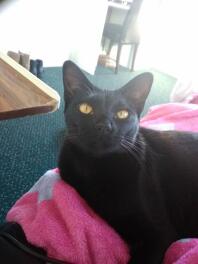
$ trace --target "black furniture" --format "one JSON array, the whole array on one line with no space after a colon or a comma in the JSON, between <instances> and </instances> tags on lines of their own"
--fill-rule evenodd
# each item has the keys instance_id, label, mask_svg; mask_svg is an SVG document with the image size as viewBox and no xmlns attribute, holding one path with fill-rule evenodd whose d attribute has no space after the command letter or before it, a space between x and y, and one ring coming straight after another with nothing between
<instances>
[{"instance_id":1,"label":"black furniture","mask_svg":"<svg viewBox=\"0 0 198 264\"><path fill-rule=\"evenodd\" d=\"M131 45L131 50L134 45L133 56L131 66L131 71L133 71L134 67L135 60L139 43L140 41L140 37L137 25L137 21L141 5L143 1L144 0L133 0L128 11L127 11L123 24L106 23L104 27L103 34L103 40L106 38L110 40L109 46L107 51L107 55L109 55L111 51L113 45L117 45L116 65L115 69L115 73L119 72L118 71L121 52L122 46L125 45ZM103 44L105 43L104 41Z\"/></svg>"}]
</instances>

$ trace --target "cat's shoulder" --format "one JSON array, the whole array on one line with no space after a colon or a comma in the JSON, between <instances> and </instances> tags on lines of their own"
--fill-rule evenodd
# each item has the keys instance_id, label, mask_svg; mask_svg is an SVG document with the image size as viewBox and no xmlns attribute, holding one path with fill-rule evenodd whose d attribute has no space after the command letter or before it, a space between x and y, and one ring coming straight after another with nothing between
<instances>
[{"instance_id":1,"label":"cat's shoulder","mask_svg":"<svg viewBox=\"0 0 198 264\"><path fill-rule=\"evenodd\" d=\"M198 146L198 132L194 132L176 131L161 131L144 128L140 128L140 133L143 137L146 142L147 143L151 145L156 146L160 145L160 146L164 145L164 147L167 146L175 146L180 147L188 145L190 147Z\"/></svg>"},{"instance_id":2,"label":"cat's shoulder","mask_svg":"<svg viewBox=\"0 0 198 264\"><path fill-rule=\"evenodd\" d=\"M147 128L141 127L140 129L140 133L147 138L151 138L172 139L182 139L186 138L187 139L198 140L198 130L197 132L183 131L170 130L166 131L155 130Z\"/></svg>"}]
</instances>

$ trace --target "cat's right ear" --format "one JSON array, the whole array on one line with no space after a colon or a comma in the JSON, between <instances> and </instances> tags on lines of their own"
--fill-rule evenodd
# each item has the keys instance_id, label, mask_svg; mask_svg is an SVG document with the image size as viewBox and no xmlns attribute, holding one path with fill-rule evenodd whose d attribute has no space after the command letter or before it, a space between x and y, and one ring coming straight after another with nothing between
<instances>
[{"instance_id":1,"label":"cat's right ear","mask_svg":"<svg viewBox=\"0 0 198 264\"><path fill-rule=\"evenodd\" d=\"M92 85L84 74L76 64L71 61L67 60L69 61L65 61L63 65L63 76L64 92L65 108L67 107L71 100L73 96L77 94L79 92L83 92L81 93L87 92L93 89L93 85Z\"/></svg>"}]
</instances>

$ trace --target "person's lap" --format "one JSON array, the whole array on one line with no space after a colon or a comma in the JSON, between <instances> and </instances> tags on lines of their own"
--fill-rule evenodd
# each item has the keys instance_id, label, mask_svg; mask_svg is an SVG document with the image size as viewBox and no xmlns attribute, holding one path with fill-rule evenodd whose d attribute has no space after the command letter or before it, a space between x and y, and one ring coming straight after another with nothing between
<instances>
[{"instance_id":1,"label":"person's lap","mask_svg":"<svg viewBox=\"0 0 198 264\"><path fill-rule=\"evenodd\" d=\"M14 223L6 223L0 226L0 263L9 264L17 263L21 264L25 263L32 264L40 264L45 263L45 261L40 259L34 255L34 253L45 257L46 254L45 254L44 250L40 249L29 244L25 237L24 233L22 229L18 224Z\"/></svg>"}]
</instances>

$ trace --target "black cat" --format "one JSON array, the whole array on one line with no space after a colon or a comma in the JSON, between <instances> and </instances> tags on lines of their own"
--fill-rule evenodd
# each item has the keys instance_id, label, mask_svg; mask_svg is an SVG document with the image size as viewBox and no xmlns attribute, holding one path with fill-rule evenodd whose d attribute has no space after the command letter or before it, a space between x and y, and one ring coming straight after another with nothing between
<instances>
[{"instance_id":1,"label":"black cat","mask_svg":"<svg viewBox=\"0 0 198 264\"><path fill-rule=\"evenodd\" d=\"M65 92L65 116L68 132L59 159L59 166L62 179L72 185L96 212L108 222L127 242L131 246L132 264L157 264L162 263L164 254L168 246L174 241L181 238L198 237L198 134L194 133L168 132L155 131L139 127L139 118L152 84L153 78L150 73L144 73L136 77L119 90L112 91L102 90L92 85L78 67L70 61L66 61L63 68L63 76Z\"/></svg>"}]
</instances>

